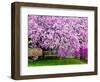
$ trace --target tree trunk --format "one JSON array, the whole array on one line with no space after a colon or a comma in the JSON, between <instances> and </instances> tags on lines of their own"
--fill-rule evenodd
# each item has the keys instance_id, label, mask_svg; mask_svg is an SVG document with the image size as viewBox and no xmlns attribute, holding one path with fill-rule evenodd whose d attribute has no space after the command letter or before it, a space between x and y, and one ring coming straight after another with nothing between
<instances>
[{"instance_id":1,"label":"tree trunk","mask_svg":"<svg viewBox=\"0 0 100 82\"><path fill-rule=\"evenodd\" d=\"M80 59L83 59L82 54L83 56L82 52L80 55Z\"/></svg>"},{"instance_id":2,"label":"tree trunk","mask_svg":"<svg viewBox=\"0 0 100 82\"><path fill-rule=\"evenodd\" d=\"M43 54L42 59L46 58L45 57L45 52L43 50Z\"/></svg>"}]
</instances>

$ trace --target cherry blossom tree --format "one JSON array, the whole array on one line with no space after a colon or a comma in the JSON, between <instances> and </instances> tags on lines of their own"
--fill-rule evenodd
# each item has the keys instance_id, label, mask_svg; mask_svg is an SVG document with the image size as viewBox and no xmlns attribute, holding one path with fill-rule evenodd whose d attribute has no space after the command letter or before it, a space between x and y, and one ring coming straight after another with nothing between
<instances>
[{"instance_id":1,"label":"cherry blossom tree","mask_svg":"<svg viewBox=\"0 0 100 82\"><path fill-rule=\"evenodd\" d=\"M46 50L52 49L56 49L57 51L57 56L62 57L66 57L68 55L73 55L79 57L83 57L83 56L87 59L88 48L87 44L88 46L88 18L86 17L80 17L64 16L48 16L32 15L28 15L28 33L29 43L32 48L36 48L38 47L45 51ZM30 43L31 41L31 45Z\"/></svg>"}]
</instances>

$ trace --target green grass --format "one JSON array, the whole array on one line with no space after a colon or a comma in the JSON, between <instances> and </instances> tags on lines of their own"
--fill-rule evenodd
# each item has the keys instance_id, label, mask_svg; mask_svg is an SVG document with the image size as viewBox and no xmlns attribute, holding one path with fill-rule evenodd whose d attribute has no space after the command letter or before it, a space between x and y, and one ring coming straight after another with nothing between
<instances>
[{"instance_id":1,"label":"green grass","mask_svg":"<svg viewBox=\"0 0 100 82\"><path fill-rule=\"evenodd\" d=\"M86 64L86 62L79 59L71 58L62 58L62 59L54 57L53 58L49 57L46 57L48 58L35 60L33 61L32 59L28 59L28 65L29 67L34 66L45 66L58 65L65 65L78 64Z\"/></svg>"}]
</instances>

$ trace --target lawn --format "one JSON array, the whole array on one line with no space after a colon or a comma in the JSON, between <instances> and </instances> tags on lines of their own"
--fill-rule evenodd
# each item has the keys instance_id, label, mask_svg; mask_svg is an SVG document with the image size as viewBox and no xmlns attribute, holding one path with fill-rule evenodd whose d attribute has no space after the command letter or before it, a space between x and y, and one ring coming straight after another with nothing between
<instances>
[{"instance_id":1,"label":"lawn","mask_svg":"<svg viewBox=\"0 0 100 82\"><path fill-rule=\"evenodd\" d=\"M58 65L65 65L78 64L86 64L86 61L83 61L79 59L73 58L62 58L62 59L55 57L47 57L44 59L40 59L36 60L28 59L28 65L29 67L34 66L45 66Z\"/></svg>"}]
</instances>

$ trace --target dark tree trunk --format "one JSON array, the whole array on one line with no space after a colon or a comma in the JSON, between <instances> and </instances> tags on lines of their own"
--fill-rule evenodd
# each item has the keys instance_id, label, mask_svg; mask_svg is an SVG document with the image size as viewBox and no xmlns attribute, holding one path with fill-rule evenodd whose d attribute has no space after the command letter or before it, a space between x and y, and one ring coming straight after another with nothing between
<instances>
[{"instance_id":1,"label":"dark tree trunk","mask_svg":"<svg viewBox=\"0 0 100 82\"><path fill-rule=\"evenodd\" d=\"M80 59L84 58L82 57L82 53L80 53Z\"/></svg>"},{"instance_id":2,"label":"dark tree trunk","mask_svg":"<svg viewBox=\"0 0 100 82\"><path fill-rule=\"evenodd\" d=\"M81 47L80 50L80 59L83 59L83 51Z\"/></svg>"},{"instance_id":3,"label":"dark tree trunk","mask_svg":"<svg viewBox=\"0 0 100 82\"><path fill-rule=\"evenodd\" d=\"M43 50L42 60L43 59L45 58L45 54Z\"/></svg>"}]
</instances>

